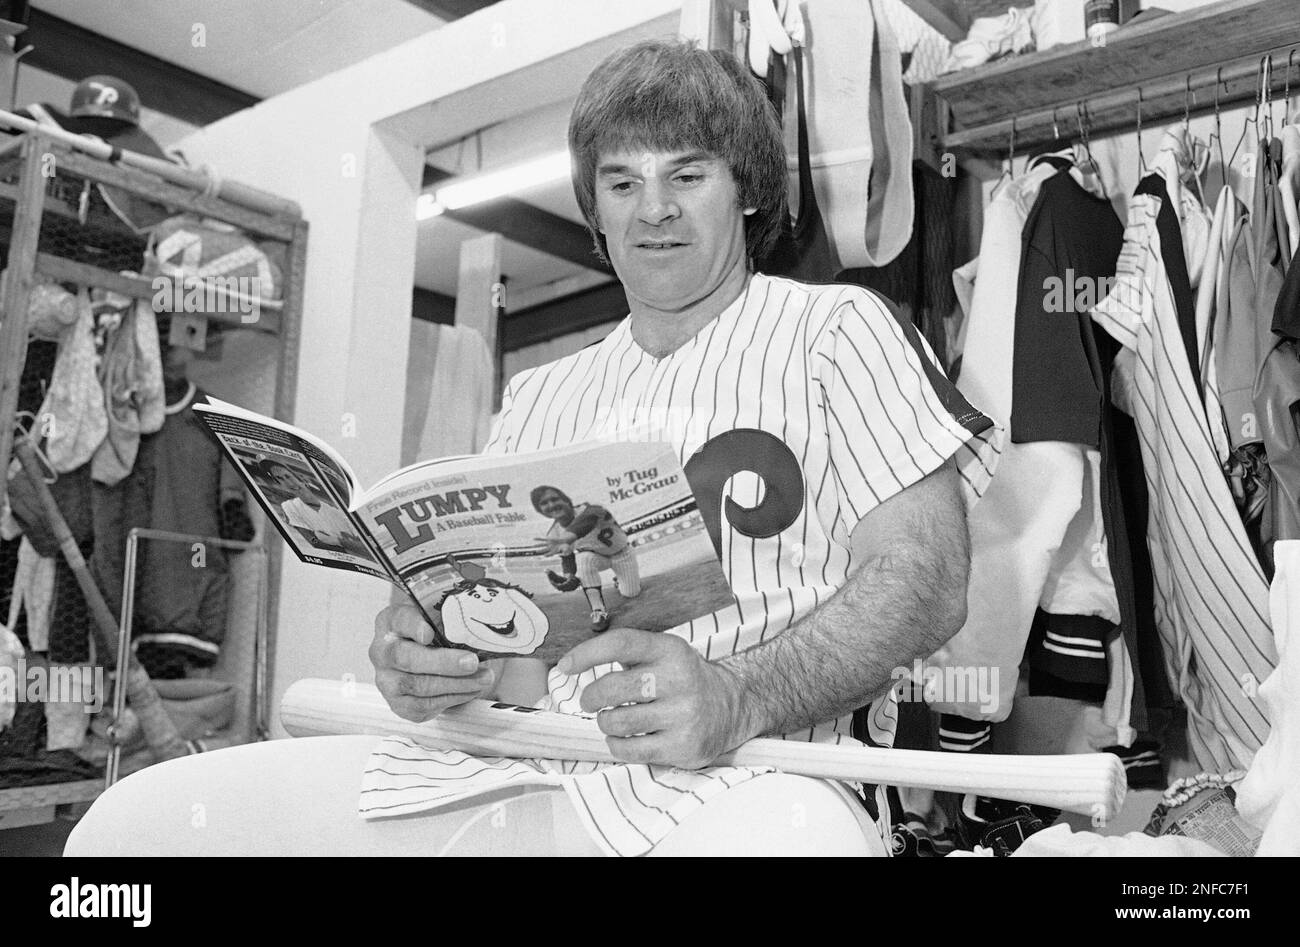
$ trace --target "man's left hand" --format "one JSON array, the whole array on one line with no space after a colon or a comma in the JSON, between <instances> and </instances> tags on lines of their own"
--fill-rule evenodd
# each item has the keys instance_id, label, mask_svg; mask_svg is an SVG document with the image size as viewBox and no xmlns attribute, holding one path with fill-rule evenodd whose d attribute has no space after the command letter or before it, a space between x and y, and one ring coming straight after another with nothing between
<instances>
[{"instance_id":1,"label":"man's left hand","mask_svg":"<svg viewBox=\"0 0 1300 947\"><path fill-rule=\"evenodd\" d=\"M584 688L579 704L585 712L599 711L597 719L612 754L619 760L636 763L650 763L696 769L711 764L717 757L748 739L740 682L735 673L716 663L707 661L679 636L620 627L576 646L557 665L561 673L574 674L615 661L625 669L602 676Z\"/></svg>"}]
</instances>

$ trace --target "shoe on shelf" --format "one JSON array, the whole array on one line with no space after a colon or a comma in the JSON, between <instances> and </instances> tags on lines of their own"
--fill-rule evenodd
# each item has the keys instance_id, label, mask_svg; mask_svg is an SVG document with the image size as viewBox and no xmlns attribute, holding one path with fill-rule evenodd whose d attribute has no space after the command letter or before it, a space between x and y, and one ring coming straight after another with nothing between
<instances>
[{"instance_id":1,"label":"shoe on shelf","mask_svg":"<svg viewBox=\"0 0 1300 947\"><path fill-rule=\"evenodd\" d=\"M610 626L610 618L607 612L603 609L592 609L591 616L591 628L593 633L598 634L605 632Z\"/></svg>"},{"instance_id":2,"label":"shoe on shelf","mask_svg":"<svg viewBox=\"0 0 1300 947\"><path fill-rule=\"evenodd\" d=\"M1027 837L1053 824L1060 815L1059 810L1017 802L967 794L962 798L958 822L959 835L967 851L979 846L991 849L995 856L1004 857L1013 853Z\"/></svg>"}]
</instances>

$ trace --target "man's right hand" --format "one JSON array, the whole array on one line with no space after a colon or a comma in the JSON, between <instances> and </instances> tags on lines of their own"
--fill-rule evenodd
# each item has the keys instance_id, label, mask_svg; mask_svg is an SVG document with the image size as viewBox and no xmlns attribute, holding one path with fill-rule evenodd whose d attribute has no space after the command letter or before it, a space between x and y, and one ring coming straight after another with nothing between
<instances>
[{"instance_id":1,"label":"man's right hand","mask_svg":"<svg viewBox=\"0 0 1300 947\"><path fill-rule=\"evenodd\" d=\"M449 708L489 694L496 683L493 669L481 663L473 652L434 646L434 633L417 608L401 603L384 608L376 617L374 638L369 649L369 657L376 670L376 685L393 711L405 720L421 722L431 719Z\"/></svg>"}]
</instances>

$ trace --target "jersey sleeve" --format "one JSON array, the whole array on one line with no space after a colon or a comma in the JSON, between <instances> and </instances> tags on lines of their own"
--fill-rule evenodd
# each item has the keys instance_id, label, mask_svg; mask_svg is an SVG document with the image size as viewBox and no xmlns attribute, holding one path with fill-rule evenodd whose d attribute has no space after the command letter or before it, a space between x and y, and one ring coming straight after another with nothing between
<instances>
[{"instance_id":1,"label":"jersey sleeve","mask_svg":"<svg viewBox=\"0 0 1300 947\"><path fill-rule=\"evenodd\" d=\"M998 448L993 422L969 404L949 382L915 328L897 316L875 296L865 292L849 298L837 310L815 353L815 371L822 395L833 480L852 526L873 508L954 458L968 488L968 500L982 493L992 475L992 457Z\"/></svg>"},{"instance_id":2,"label":"jersey sleeve","mask_svg":"<svg viewBox=\"0 0 1300 947\"><path fill-rule=\"evenodd\" d=\"M1151 317L1143 310L1150 305L1151 294L1149 288L1155 268L1152 264L1159 251L1152 252L1148 242L1154 232L1158 205L1150 195L1138 194L1132 198L1129 222L1125 229L1123 246L1116 263L1116 272L1109 293L1090 311L1094 320L1127 349L1137 350L1139 328Z\"/></svg>"}]
</instances>

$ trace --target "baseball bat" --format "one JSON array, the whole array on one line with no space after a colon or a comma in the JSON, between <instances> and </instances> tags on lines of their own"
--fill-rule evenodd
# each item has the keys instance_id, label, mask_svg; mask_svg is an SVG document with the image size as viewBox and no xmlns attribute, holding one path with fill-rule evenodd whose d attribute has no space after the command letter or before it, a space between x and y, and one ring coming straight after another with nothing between
<instances>
[{"instance_id":1,"label":"baseball bat","mask_svg":"<svg viewBox=\"0 0 1300 947\"><path fill-rule=\"evenodd\" d=\"M718 758L717 765L768 766L795 775L975 794L1035 804L1091 816L1107 822L1121 810L1127 786L1123 764L1114 754L1022 755L962 754L927 751L826 745L759 737ZM291 685L280 702L280 722L292 736L352 734L401 735L431 747L484 756L614 762L595 719L476 699L423 723L412 723L395 715L373 684L306 678Z\"/></svg>"},{"instance_id":2,"label":"baseball bat","mask_svg":"<svg viewBox=\"0 0 1300 947\"><path fill-rule=\"evenodd\" d=\"M58 541L60 549L82 592L90 613L89 628L106 664L118 662L117 622L103 597L55 500L44 480L44 475L32 445L25 436L15 440L13 450L40 503L46 524ZM126 679L117 685L125 686L129 700L156 760L162 761L186 755L190 752L166 710L147 673L133 655L128 655Z\"/></svg>"}]
</instances>

